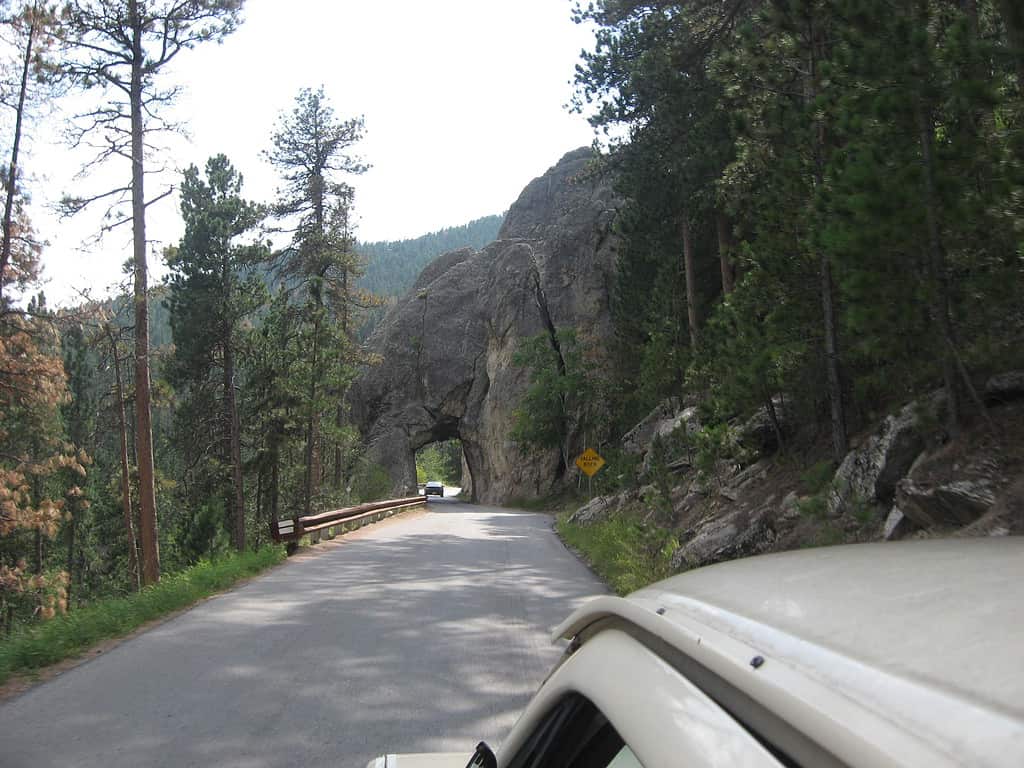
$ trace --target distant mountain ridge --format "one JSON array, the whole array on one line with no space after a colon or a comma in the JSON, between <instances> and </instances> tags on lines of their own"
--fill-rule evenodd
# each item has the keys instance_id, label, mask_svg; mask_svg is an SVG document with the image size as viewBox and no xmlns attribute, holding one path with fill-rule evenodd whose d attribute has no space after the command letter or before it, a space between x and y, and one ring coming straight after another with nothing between
<instances>
[{"instance_id":1,"label":"distant mountain ridge","mask_svg":"<svg viewBox=\"0 0 1024 768\"><path fill-rule=\"evenodd\" d=\"M356 252L366 260L366 272L359 282L360 287L381 296L396 297L403 295L413 284L424 267L439 255L461 248L468 247L478 250L495 240L504 221L505 214L481 217L464 225L449 227L411 239L395 241L382 241L356 244Z\"/></svg>"}]
</instances>

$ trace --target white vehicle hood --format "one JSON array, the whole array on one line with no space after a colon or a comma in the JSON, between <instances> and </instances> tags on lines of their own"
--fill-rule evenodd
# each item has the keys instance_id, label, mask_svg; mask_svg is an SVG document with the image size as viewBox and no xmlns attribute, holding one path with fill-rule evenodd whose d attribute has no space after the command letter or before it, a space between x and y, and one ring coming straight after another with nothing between
<instances>
[{"instance_id":1,"label":"white vehicle hood","mask_svg":"<svg viewBox=\"0 0 1024 768\"><path fill-rule=\"evenodd\" d=\"M417 754L390 754L379 757L367 763L367 768L465 768L471 756L464 753L421 753Z\"/></svg>"}]
</instances>

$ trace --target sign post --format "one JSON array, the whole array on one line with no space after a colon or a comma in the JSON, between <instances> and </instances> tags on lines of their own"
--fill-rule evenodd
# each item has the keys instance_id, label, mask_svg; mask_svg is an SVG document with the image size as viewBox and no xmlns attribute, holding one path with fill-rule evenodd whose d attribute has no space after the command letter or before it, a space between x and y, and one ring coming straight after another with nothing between
<instances>
[{"instance_id":1,"label":"sign post","mask_svg":"<svg viewBox=\"0 0 1024 768\"><path fill-rule=\"evenodd\" d=\"M605 461L593 448L587 448L575 461L576 466L584 473L588 476L588 489L591 499L593 498L592 487L592 477L605 465Z\"/></svg>"}]
</instances>

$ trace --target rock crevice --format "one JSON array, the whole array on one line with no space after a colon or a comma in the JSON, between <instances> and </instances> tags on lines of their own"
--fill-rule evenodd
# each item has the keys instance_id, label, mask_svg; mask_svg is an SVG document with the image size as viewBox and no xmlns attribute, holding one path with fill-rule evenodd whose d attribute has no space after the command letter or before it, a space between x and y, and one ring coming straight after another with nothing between
<instances>
[{"instance_id":1,"label":"rock crevice","mask_svg":"<svg viewBox=\"0 0 1024 768\"><path fill-rule=\"evenodd\" d=\"M586 173L593 154L584 148L569 153L543 176L530 183L510 209L497 240L480 251L461 249L441 256L425 268L408 294L397 302L371 337L370 348L384 362L366 369L354 384L350 396L353 416L367 444L366 459L387 471L395 493L415 488L415 450L446 435L459 438L472 479L472 498L486 503L547 494L563 481L564 467L559 450L523 452L510 438L515 411L528 384L528 373L511 363L523 339L545 333L558 353L558 330L572 327L603 335L611 332L608 288L614 271L617 240L611 226L620 203L609 181Z\"/></svg>"}]
</instances>

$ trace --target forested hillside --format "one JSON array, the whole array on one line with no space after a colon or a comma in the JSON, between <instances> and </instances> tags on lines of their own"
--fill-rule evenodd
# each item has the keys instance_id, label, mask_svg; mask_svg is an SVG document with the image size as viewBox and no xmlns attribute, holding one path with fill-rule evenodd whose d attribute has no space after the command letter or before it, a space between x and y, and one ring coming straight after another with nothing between
<instances>
[{"instance_id":1,"label":"forested hillside","mask_svg":"<svg viewBox=\"0 0 1024 768\"><path fill-rule=\"evenodd\" d=\"M614 234L566 226L544 246L565 256L565 269L543 277L560 290L585 284L611 299L615 331L594 339L567 314L538 321L543 334L491 358L510 386L488 391L518 423L500 434L510 450L557 449L563 458L551 468L566 486L574 480L572 458L586 441L602 447L610 466L596 481L601 493L628 484L657 489L642 518L660 531L679 523L669 466L699 473L692 497L715 485L715 471L750 460L737 425L763 413L762 442L826 478L885 415L938 390L930 432L944 445L977 427L1003 434L982 400L989 375L1024 367L1024 14L1017 0L692 0L686 3L597 0L576 5L575 16L597 30L576 71L574 106L595 128L598 152L584 174L606 174L624 208L603 196L586 210L602 223L617 215ZM361 343L386 304L408 288L427 261L455 247L481 247L496 236L503 217L491 216L409 241L357 244L353 225L364 121L337 116L323 88L303 88L266 134L262 155L280 184L273 201L250 200L232 160L221 153L191 166L160 149L177 88L167 70L197 47L224 40L242 24L242 0L68 1L59 14L36 2L0 2L0 108L4 109L3 230L0 270L0 622L5 633L102 596L130 593L204 558L265 543L270 522L388 493L392 486L383 468L368 465L346 404L358 370L376 361ZM28 201L44 176L24 152L35 121L71 93L84 108L63 126L73 146L92 152L60 207L67 217L98 207L102 231L130 241L131 296L54 313L38 288L48 232L35 230ZM622 449L622 435L661 404L689 406L698 417L642 461ZM179 241L155 254L146 212L176 190L185 233ZM532 270L534 292L516 306L492 300L515 321L522 307L547 313L536 249L517 245L500 251ZM570 259L589 249L618 259L614 269L576 271ZM414 302L420 322L441 305L433 292ZM170 271L166 285L153 286L148 270L160 258ZM399 339L417 357L430 327ZM451 417L446 400L423 418ZM477 321L463 325L480 336L493 331ZM496 268L489 289L506 299ZM159 171L189 165L171 181ZM480 298L474 284L451 290ZM272 249L269 229L288 241Z\"/></svg>"},{"instance_id":2,"label":"forested hillside","mask_svg":"<svg viewBox=\"0 0 1024 768\"><path fill-rule=\"evenodd\" d=\"M618 137L596 167L616 175L620 190L631 202L619 226L624 238L616 285L616 376L608 396L619 435L666 396L699 395L712 423L765 405L774 418L773 398L783 394L790 423L819 426L835 462L843 458L852 434L888 405L935 387L945 388L945 428L951 436L979 412L977 377L1024 362L1024 246L1024 20L1016 2L932 0L894 4L881 0L743 0L653 4L622 0L604 0L577 7L577 18L598 26L597 42L577 68L576 105L599 131Z\"/></svg>"},{"instance_id":3,"label":"forested hillside","mask_svg":"<svg viewBox=\"0 0 1024 768\"><path fill-rule=\"evenodd\" d=\"M156 85L169 55L234 31L241 3L196 3L187 14L157 3L144 19L119 6L101 7L82 1L57 17L33 2L4 5L2 51L16 61L0 84L14 113L7 178L0 292L0 433L7 447L0 459L0 629L3 633L101 598L130 593L206 558L258 548L269 541L269 521L381 496L389 490L377 471L359 464L359 440L344 411L345 393L357 368L368 361L359 342L390 293L403 291L424 264L443 250L484 243L494 238L502 217L490 217L413 240L357 246L350 222L355 196L352 180L367 169L357 152L364 130L361 118L338 118L322 89L302 89L267 137L265 157L281 181L276 200L260 203L244 196L241 174L224 154L211 157L202 167L190 166L175 181L185 235L159 255L169 271L164 284L153 286L148 276L144 147L167 97ZM99 164L127 158L122 186L63 199L66 216L107 204L104 222L133 226L132 294L54 312L37 288L46 232L36 233L27 212L30 175L21 171L19 148L33 111L56 102L66 91L97 88L97 71L113 89L92 94L102 106L69 128L76 140L107 146L82 177ZM148 57L142 99L132 99L133 57ZM271 249L267 231L286 232L284 247ZM109 36L127 49L113 52L96 42Z\"/></svg>"},{"instance_id":4,"label":"forested hillside","mask_svg":"<svg viewBox=\"0 0 1024 768\"><path fill-rule=\"evenodd\" d=\"M573 434L593 434L610 463L596 483L604 496L576 514L580 545L617 563L644 563L623 588L634 588L658 573L782 547L906 535L948 535L985 515L978 531L1024 532L1024 436L1016 410L998 406L1024 394L1024 20L1021 3L1004 0L700 0L684 3L597 0L576 5L577 20L597 26L597 40L577 67L575 103L607 144L591 172L609 175L629 202L618 223L622 240L614 286L616 335L607 361L608 344L566 327L558 345L540 336L517 357L533 382L520 408L516 437L526 446L557 445ZM978 493L971 501L951 500L944 516L928 506L933 498L952 499L958 488Z\"/></svg>"},{"instance_id":5,"label":"forested hillside","mask_svg":"<svg viewBox=\"0 0 1024 768\"><path fill-rule=\"evenodd\" d=\"M494 215L474 220L464 225L445 228L416 238L404 240L357 243L354 250L361 256L363 272L358 284L381 300L376 306L368 308L358 331L358 337L363 341L370 335L386 312L413 284L424 267L441 254L464 247L482 248L496 238L504 217L503 215Z\"/></svg>"},{"instance_id":6,"label":"forested hillside","mask_svg":"<svg viewBox=\"0 0 1024 768\"><path fill-rule=\"evenodd\" d=\"M0 462L0 617L4 633L102 597L130 593L208 557L260 548L269 539L269 522L381 494L371 474L358 475L356 437L342 410L344 391L364 357L355 335L379 300L357 284L363 269L349 222L355 194L349 181L367 169L356 153L364 129L361 118L338 118L322 89L302 89L266 138L266 159L282 180L276 199L266 204L245 198L240 174L224 154L187 168L176 182L185 235L160 254L169 272L165 285L152 286L148 280L144 149L168 96L157 87L161 67L174 55L203 41L219 39L236 29L241 3L196 3L183 10L155 3L140 12L82 2L58 17L32 3L4 5L5 54L20 57L2 84L16 108L7 178L0 295L0 429L6 448ZM136 250L132 261L133 295L54 312L37 288L44 233L35 233L26 208L28 175L21 172L18 147L32 112L73 88L91 93L100 81L113 86L94 94L101 107L70 128L81 140L109 147L90 165L129 158L122 187L63 200L67 216L95 205L108 205L105 221L131 225ZM275 251L266 244L270 227L289 235L285 247ZM133 88L138 77L144 78L141 98ZM146 60L144 73L131 62Z\"/></svg>"},{"instance_id":7,"label":"forested hillside","mask_svg":"<svg viewBox=\"0 0 1024 768\"><path fill-rule=\"evenodd\" d=\"M355 249L363 258L365 263L364 273L359 282L362 287L375 294L382 296L401 296L412 286L423 267L439 255L463 247L481 248L496 239L503 220L503 215L493 215L474 220L464 225L448 227L411 239L396 241L362 242L356 244Z\"/></svg>"}]
</instances>

